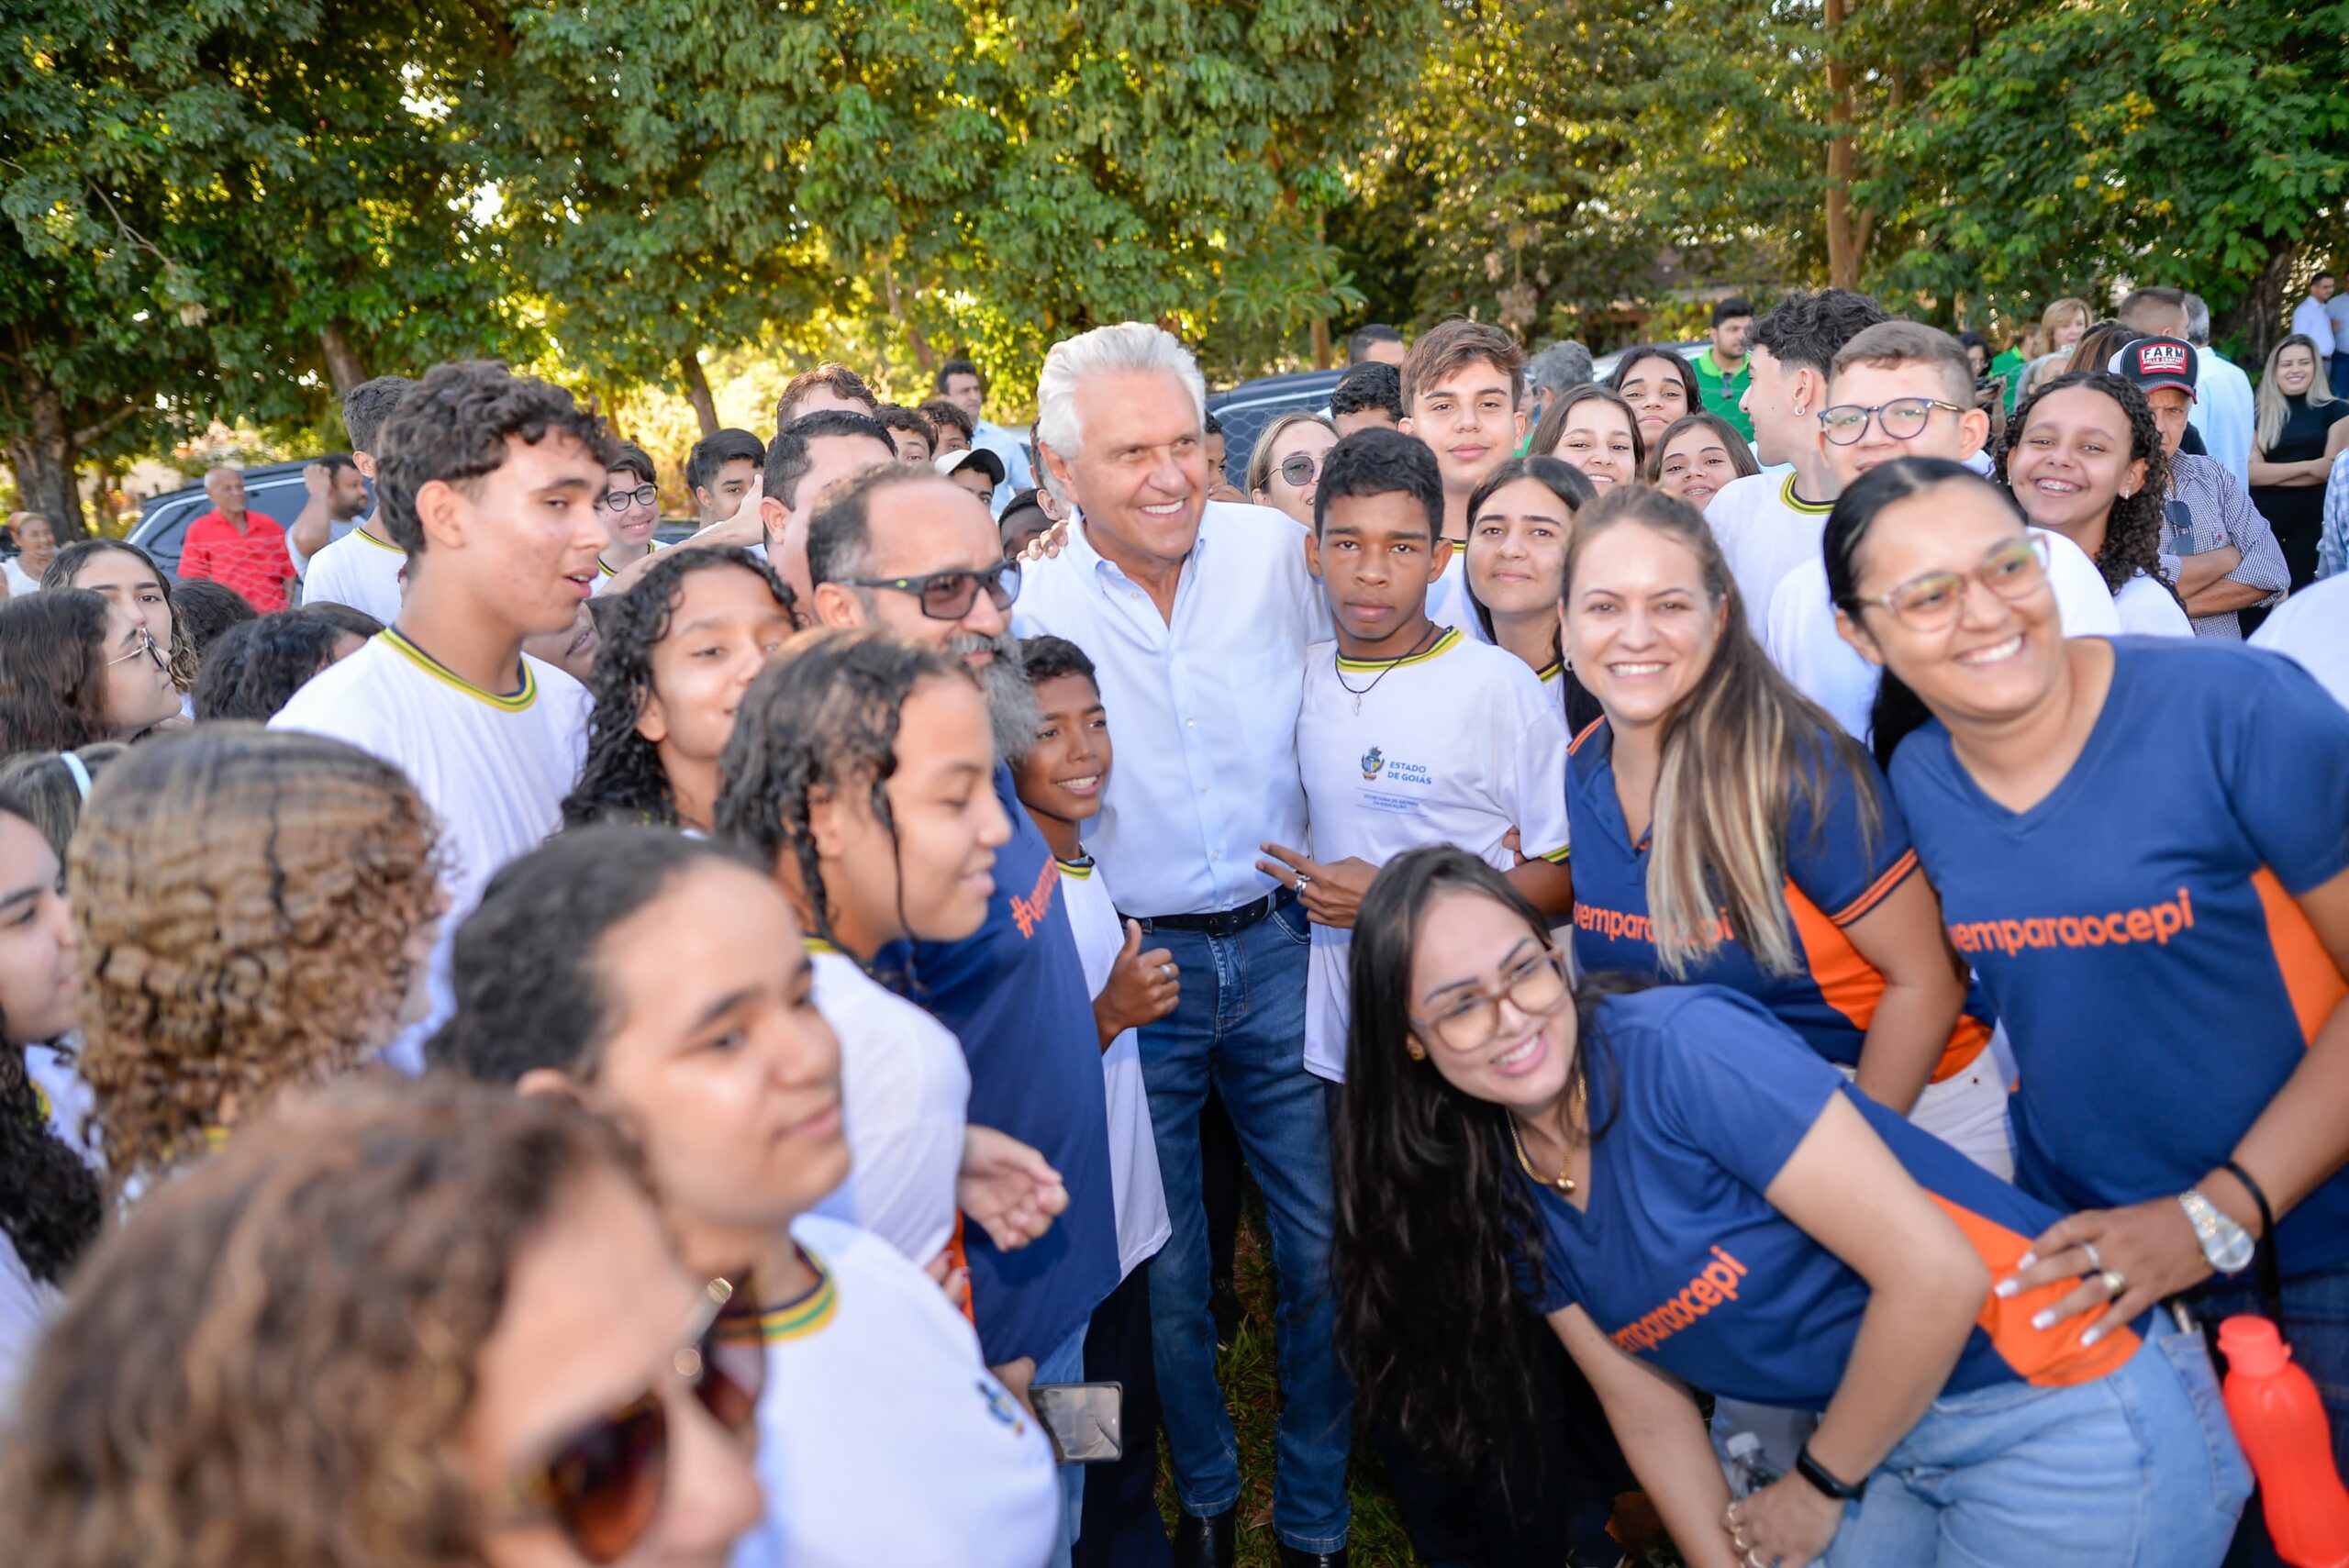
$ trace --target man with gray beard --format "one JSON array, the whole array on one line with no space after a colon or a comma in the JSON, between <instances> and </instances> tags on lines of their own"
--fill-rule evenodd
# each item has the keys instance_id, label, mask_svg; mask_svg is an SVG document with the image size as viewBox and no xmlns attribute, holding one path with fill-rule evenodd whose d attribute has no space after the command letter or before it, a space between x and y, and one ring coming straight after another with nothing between
<instances>
[{"instance_id":1,"label":"man with gray beard","mask_svg":"<svg viewBox=\"0 0 2349 1568\"><path fill-rule=\"evenodd\" d=\"M897 804L890 830L907 841L921 829L912 813L985 813L1008 822L1009 837L996 851L987 921L959 942L902 945L875 956L874 977L931 1013L961 1040L973 1081L967 1116L1039 1149L1062 1176L1070 1203L1046 1236L1018 1251L997 1251L975 1228L965 1236L974 1313L986 1361L1014 1390L1082 1381L1084 1340L1092 1313L1119 1284L1105 1094L1090 991L1064 907L1054 856L1018 799L1007 757L1032 744L1039 709L1010 633L1008 613L1019 589L1019 563L1006 561L986 505L930 470L894 463L863 474L828 496L808 525L807 545L814 618L819 626L872 628L959 654L987 693L998 755L992 781L974 778L957 797ZM1057 1563L1066 1564L1081 1510L1081 1468L1062 1468L1065 1516Z\"/></svg>"}]
</instances>

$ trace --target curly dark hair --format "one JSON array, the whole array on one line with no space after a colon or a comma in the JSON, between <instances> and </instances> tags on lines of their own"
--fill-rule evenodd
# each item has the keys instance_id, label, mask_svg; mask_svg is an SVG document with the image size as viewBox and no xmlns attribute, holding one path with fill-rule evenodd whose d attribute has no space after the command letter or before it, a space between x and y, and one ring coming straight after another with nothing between
<instances>
[{"instance_id":1,"label":"curly dark hair","mask_svg":"<svg viewBox=\"0 0 2349 1568\"><path fill-rule=\"evenodd\" d=\"M237 590L208 579L184 579L172 595L177 622L184 628L197 659L199 679L203 662L220 638L235 627L257 620L261 612Z\"/></svg>"},{"instance_id":2,"label":"curly dark hair","mask_svg":"<svg viewBox=\"0 0 2349 1568\"><path fill-rule=\"evenodd\" d=\"M79 1153L55 1136L40 1095L28 1076L23 1046L0 1040L0 1224L26 1272L35 1280L61 1287L72 1266L99 1233L104 1209L99 1180Z\"/></svg>"},{"instance_id":3,"label":"curly dark hair","mask_svg":"<svg viewBox=\"0 0 2349 1568\"><path fill-rule=\"evenodd\" d=\"M810 911L814 935L834 938L818 851L809 829L809 795L819 787L844 800L862 790L875 820L896 836L885 788L898 763L896 743L902 706L921 681L932 678L977 682L966 665L944 653L869 630L806 632L793 639L745 695L720 765L721 784L714 817L717 832L756 854L761 863L773 869L789 851Z\"/></svg>"},{"instance_id":4,"label":"curly dark hair","mask_svg":"<svg viewBox=\"0 0 2349 1568\"><path fill-rule=\"evenodd\" d=\"M119 1184L200 1151L231 1094L247 1118L284 1088L351 1070L388 1040L420 962L413 939L439 917L438 831L429 810L400 771L340 740L223 721L137 748L99 780L70 850L69 865L84 989L83 1075L94 1091L110 1178Z\"/></svg>"},{"instance_id":5,"label":"curly dark hair","mask_svg":"<svg viewBox=\"0 0 2349 1568\"><path fill-rule=\"evenodd\" d=\"M768 564L741 547L690 546L662 552L625 595L597 601L599 640L590 684L593 698L585 758L577 784L562 805L563 823L569 828L596 821L633 821L672 827L679 823L672 789L655 748L636 728L653 692L651 651L669 636L684 593L685 579L695 573L730 567L751 572L764 583L787 617L794 616L796 597Z\"/></svg>"},{"instance_id":6,"label":"curly dark hair","mask_svg":"<svg viewBox=\"0 0 2349 1568\"><path fill-rule=\"evenodd\" d=\"M385 629L384 623L363 611L328 599L306 603L292 613L306 618L320 621L333 627L339 631L366 640L379 635Z\"/></svg>"},{"instance_id":7,"label":"curly dark hair","mask_svg":"<svg viewBox=\"0 0 2349 1568\"><path fill-rule=\"evenodd\" d=\"M378 513L392 540L414 558L427 544L416 504L423 485L433 481L462 485L491 474L507 462L509 438L534 446L552 436L567 437L584 445L600 467L610 468L619 449L602 417L562 388L533 377L518 376L495 361L464 361L439 364L403 395L378 437L386 450L376 454Z\"/></svg>"},{"instance_id":8,"label":"curly dark hair","mask_svg":"<svg viewBox=\"0 0 2349 1568\"><path fill-rule=\"evenodd\" d=\"M0 751L70 751L110 736L115 730L106 713L106 644L111 606L100 595L64 587L0 605Z\"/></svg>"},{"instance_id":9,"label":"curly dark hair","mask_svg":"<svg viewBox=\"0 0 2349 1568\"><path fill-rule=\"evenodd\" d=\"M0 1451L0 1516L10 1519L11 1560L32 1568L107 1568L167 1560L178 1568L481 1568L490 1507L455 1457L478 1388L482 1354L504 1317L516 1262L588 1181L611 1175L643 1192L640 1164L616 1129L560 1096L525 1096L452 1080L356 1082L282 1107L183 1179L159 1185L93 1253L24 1387L10 1445Z\"/></svg>"},{"instance_id":10,"label":"curly dark hair","mask_svg":"<svg viewBox=\"0 0 2349 1568\"><path fill-rule=\"evenodd\" d=\"M343 630L325 618L286 611L231 627L206 651L191 698L196 720L247 719L263 723L275 715L302 685L333 662L333 650Z\"/></svg>"},{"instance_id":11,"label":"curly dark hair","mask_svg":"<svg viewBox=\"0 0 2349 1568\"><path fill-rule=\"evenodd\" d=\"M78 577L93 559L108 552L130 557L150 573L171 617L170 668L175 684L184 693L192 686L197 671L197 654L184 620L179 613L173 582L145 550L124 540L99 538L78 540L61 549L40 579L43 592L79 586Z\"/></svg>"},{"instance_id":12,"label":"curly dark hair","mask_svg":"<svg viewBox=\"0 0 2349 1568\"><path fill-rule=\"evenodd\" d=\"M2151 408L2142 390L2127 379L2099 370L2070 372L2035 385L2014 411L1998 451L1996 478L2013 494L2008 468L2014 449L2029 428L2031 417L2043 399L2055 393L2084 387L2105 394L2121 406L2131 428L2131 460L2146 463L2144 482L2132 495L2116 498L2108 514L2102 543L2093 559L2110 593L2117 595L2140 572L2176 593L2159 563L2170 468Z\"/></svg>"}]
</instances>

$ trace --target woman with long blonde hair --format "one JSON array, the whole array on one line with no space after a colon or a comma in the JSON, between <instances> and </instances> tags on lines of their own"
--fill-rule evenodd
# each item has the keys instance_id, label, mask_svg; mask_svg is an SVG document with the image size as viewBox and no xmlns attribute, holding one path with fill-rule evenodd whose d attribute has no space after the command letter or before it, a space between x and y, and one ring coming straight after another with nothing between
<instances>
[{"instance_id":1,"label":"woman with long blonde hair","mask_svg":"<svg viewBox=\"0 0 2349 1568\"><path fill-rule=\"evenodd\" d=\"M2306 335L2293 334L2277 344L2267 358L2256 394L2254 447L2249 464L2252 502L2271 526L2284 552L2293 589L2304 587L2315 578L2317 548L2322 529L2323 497L2334 460L2349 446L2349 402L2332 395L2326 379L2326 352Z\"/></svg>"}]
</instances>

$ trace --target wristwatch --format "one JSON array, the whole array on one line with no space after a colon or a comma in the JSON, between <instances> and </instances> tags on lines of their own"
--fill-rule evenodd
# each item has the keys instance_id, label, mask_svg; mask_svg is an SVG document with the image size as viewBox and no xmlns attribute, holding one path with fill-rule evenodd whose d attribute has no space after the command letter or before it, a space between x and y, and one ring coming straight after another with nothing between
<instances>
[{"instance_id":1,"label":"wristwatch","mask_svg":"<svg viewBox=\"0 0 2349 1568\"><path fill-rule=\"evenodd\" d=\"M2198 1190L2189 1188L2176 1198L2193 1228L2203 1254L2214 1272L2224 1274L2237 1273L2250 1264L2254 1255L2254 1241L2246 1229L2223 1213Z\"/></svg>"}]
</instances>

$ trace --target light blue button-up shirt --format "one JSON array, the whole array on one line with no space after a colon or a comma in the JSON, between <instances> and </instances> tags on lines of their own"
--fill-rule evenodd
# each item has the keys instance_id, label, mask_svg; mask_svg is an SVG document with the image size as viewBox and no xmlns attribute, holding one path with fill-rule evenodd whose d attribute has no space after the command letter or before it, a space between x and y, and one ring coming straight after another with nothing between
<instances>
[{"instance_id":1,"label":"light blue button-up shirt","mask_svg":"<svg viewBox=\"0 0 2349 1568\"><path fill-rule=\"evenodd\" d=\"M1264 841L1305 847L1308 817L1295 747L1307 646L1333 637L1323 592L1306 568L1304 528L1276 509L1208 501L1191 552L1180 574L1170 623L1143 587L1096 550L1080 518L1058 557L1028 566L1013 621L1019 635L1054 634L1078 645L1097 665L1116 754L1101 815L1084 836L1123 911L1146 917L1218 911L1248 906L1276 885L1254 867Z\"/></svg>"}]
</instances>

